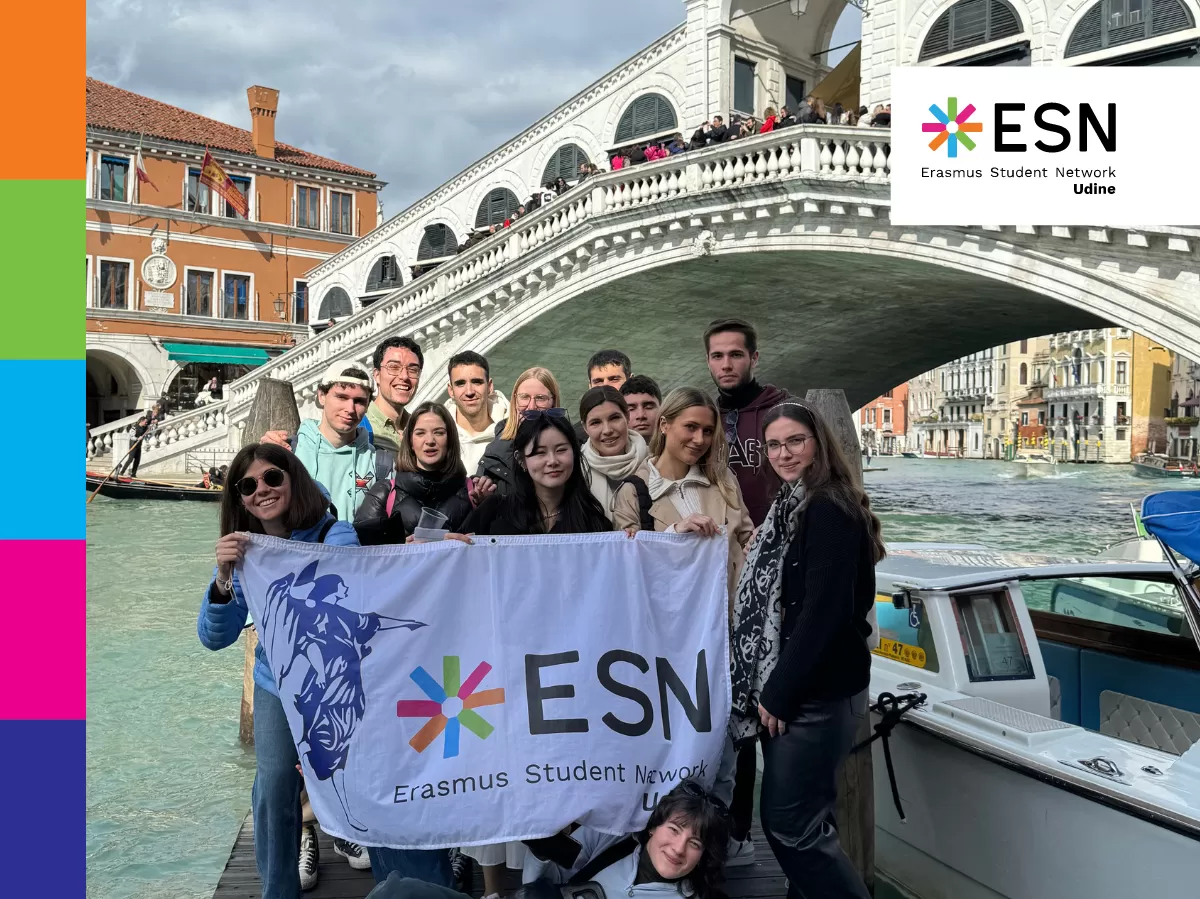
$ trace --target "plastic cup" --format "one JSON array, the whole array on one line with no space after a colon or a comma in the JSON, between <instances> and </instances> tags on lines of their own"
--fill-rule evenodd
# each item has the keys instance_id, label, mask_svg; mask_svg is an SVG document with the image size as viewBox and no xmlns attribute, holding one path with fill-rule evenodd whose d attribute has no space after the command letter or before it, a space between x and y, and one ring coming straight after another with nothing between
<instances>
[{"instance_id":1,"label":"plastic cup","mask_svg":"<svg viewBox=\"0 0 1200 899\"><path fill-rule=\"evenodd\" d=\"M413 532L414 539L418 542L430 542L442 540L448 531L447 523L449 519L446 515L435 509L423 507L416 527Z\"/></svg>"}]
</instances>

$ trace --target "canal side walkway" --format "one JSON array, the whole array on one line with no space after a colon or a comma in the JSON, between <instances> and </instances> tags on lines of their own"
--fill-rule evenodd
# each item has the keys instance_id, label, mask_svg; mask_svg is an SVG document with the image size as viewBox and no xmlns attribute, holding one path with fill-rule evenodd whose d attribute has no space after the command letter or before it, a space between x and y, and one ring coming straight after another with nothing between
<instances>
[{"instance_id":1,"label":"canal side walkway","mask_svg":"<svg viewBox=\"0 0 1200 899\"><path fill-rule=\"evenodd\" d=\"M753 830L757 858L753 864L729 869L724 889L730 899L781 899L787 894L787 882L767 844L756 819ZM320 873L317 887L301 895L308 899L364 899L375 884L370 872L352 870L345 859L333 852L332 838L317 829L320 848ZM212 899L261 899L261 886L255 869L252 819L247 814ZM482 897L482 876L478 865L473 865L472 896ZM508 887L511 894L519 885L519 872L512 871Z\"/></svg>"}]
</instances>

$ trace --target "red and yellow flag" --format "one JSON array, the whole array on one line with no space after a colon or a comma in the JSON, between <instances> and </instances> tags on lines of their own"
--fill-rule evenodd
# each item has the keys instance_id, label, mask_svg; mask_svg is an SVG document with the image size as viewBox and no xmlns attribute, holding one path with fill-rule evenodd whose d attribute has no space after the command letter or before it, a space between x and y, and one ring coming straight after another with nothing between
<instances>
[{"instance_id":1,"label":"red and yellow flag","mask_svg":"<svg viewBox=\"0 0 1200 899\"><path fill-rule=\"evenodd\" d=\"M226 203L244 218L248 218L248 201L238 189L232 179L216 161L206 149L199 178L200 182L208 186L225 199Z\"/></svg>"}]
</instances>

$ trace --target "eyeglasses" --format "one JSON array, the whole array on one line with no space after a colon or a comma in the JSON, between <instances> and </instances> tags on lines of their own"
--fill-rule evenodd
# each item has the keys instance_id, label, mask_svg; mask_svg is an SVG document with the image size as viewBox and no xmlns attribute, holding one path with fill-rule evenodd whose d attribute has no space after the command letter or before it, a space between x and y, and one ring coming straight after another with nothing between
<instances>
[{"instance_id":1,"label":"eyeglasses","mask_svg":"<svg viewBox=\"0 0 1200 899\"><path fill-rule=\"evenodd\" d=\"M567 418L567 413L564 408L554 407L555 408L537 409L531 409L521 412L522 419L525 421L531 421L542 417L546 417L556 419L563 419Z\"/></svg>"},{"instance_id":2,"label":"eyeglasses","mask_svg":"<svg viewBox=\"0 0 1200 899\"><path fill-rule=\"evenodd\" d=\"M765 447L768 457L775 457L779 456L783 448L787 448L789 455L798 455L803 452L806 442L814 438L809 435L794 435L783 442L775 441L767 441Z\"/></svg>"},{"instance_id":3,"label":"eyeglasses","mask_svg":"<svg viewBox=\"0 0 1200 899\"><path fill-rule=\"evenodd\" d=\"M285 472L277 468L270 468L263 473L260 480L271 488L279 488L284 484L286 477ZM248 497L254 494L258 488L259 479L251 476L247 476L237 481L236 488L241 496Z\"/></svg>"},{"instance_id":4,"label":"eyeglasses","mask_svg":"<svg viewBox=\"0 0 1200 899\"><path fill-rule=\"evenodd\" d=\"M738 410L730 410L723 415L724 430L727 443L732 446L738 443L737 436Z\"/></svg>"},{"instance_id":5,"label":"eyeglasses","mask_svg":"<svg viewBox=\"0 0 1200 899\"><path fill-rule=\"evenodd\" d=\"M553 400L551 396L544 394L533 395L521 393L516 395L516 400L519 405L527 406L531 404L540 409L549 407Z\"/></svg>"},{"instance_id":6,"label":"eyeglasses","mask_svg":"<svg viewBox=\"0 0 1200 899\"><path fill-rule=\"evenodd\" d=\"M391 376L395 376L405 372L412 377L416 378L420 376L422 369L420 365L414 363L406 365L398 362L389 362L381 366L382 371Z\"/></svg>"},{"instance_id":7,"label":"eyeglasses","mask_svg":"<svg viewBox=\"0 0 1200 899\"><path fill-rule=\"evenodd\" d=\"M680 782L679 787L685 794L694 798L704 799L714 806L722 815L728 815L729 811L728 806L720 799L714 795L708 792L696 781L690 779L686 779Z\"/></svg>"}]
</instances>

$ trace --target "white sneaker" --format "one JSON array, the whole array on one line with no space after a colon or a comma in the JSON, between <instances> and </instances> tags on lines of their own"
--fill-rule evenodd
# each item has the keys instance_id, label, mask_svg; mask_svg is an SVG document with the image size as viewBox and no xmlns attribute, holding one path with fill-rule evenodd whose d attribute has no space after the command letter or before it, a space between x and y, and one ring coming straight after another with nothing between
<instances>
[{"instance_id":1,"label":"white sneaker","mask_svg":"<svg viewBox=\"0 0 1200 899\"><path fill-rule=\"evenodd\" d=\"M730 838L727 852L726 867L735 867L753 864L755 860L755 851L752 839L749 835L746 839L740 841Z\"/></svg>"},{"instance_id":2,"label":"white sneaker","mask_svg":"<svg viewBox=\"0 0 1200 899\"><path fill-rule=\"evenodd\" d=\"M299 870L301 890L306 891L313 889L318 883L319 849L315 826L310 824L302 826L302 835L299 860Z\"/></svg>"},{"instance_id":3,"label":"white sneaker","mask_svg":"<svg viewBox=\"0 0 1200 899\"><path fill-rule=\"evenodd\" d=\"M353 870L370 870L371 864L368 853L363 847L356 843L338 838L333 838L333 846L335 853L346 859Z\"/></svg>"}]
</instances>

